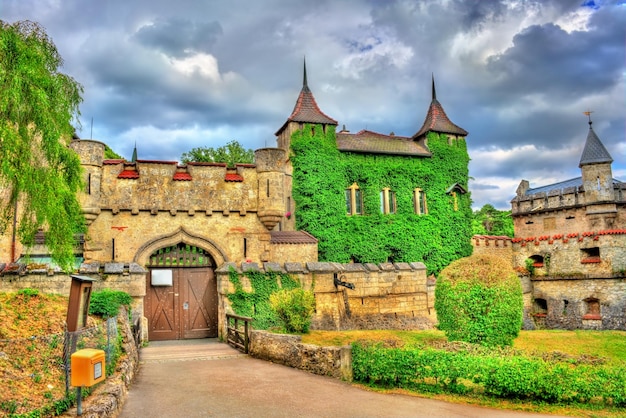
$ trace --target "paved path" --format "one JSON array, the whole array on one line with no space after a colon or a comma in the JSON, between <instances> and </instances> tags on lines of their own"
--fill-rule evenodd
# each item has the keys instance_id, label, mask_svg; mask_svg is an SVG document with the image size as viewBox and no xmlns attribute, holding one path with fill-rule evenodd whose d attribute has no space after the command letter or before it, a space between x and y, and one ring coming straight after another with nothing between
<instances>
[{"instance_id":1,"label":"paved path","mask_svg":"<svg viewBox=\"0 0 626 418\"><path fill-rule=\"evenodd\" d=\"M133 383L119 418L172 417L353 417L504 417L509 418L538 417L543 415L490 409L404 395L384 394L368 391L331 378L324 377L249 357L214 339L184 341L152 342L140 352L140 370Z\"/></svg>"}]
</instances>

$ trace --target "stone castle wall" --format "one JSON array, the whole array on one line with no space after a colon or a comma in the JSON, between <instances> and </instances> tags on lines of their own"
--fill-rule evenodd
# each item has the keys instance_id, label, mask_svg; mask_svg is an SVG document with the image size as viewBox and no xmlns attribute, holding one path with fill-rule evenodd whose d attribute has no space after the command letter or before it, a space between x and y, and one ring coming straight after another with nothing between
<instances>
[{"instance_id":1,"label":"stone castle wall","mask_svg":"<svg viewBox=\"0 0 626 418\"><path fill-rule=\"evenodd\" d=\"M473 254L486 254L495 255L504 259L508 262L511 262L513 258L513 253L512 249L511 238L507 236L474 235L471 240L473 250Z\"/></svg>"},{"instance_id":2,"label":"stone castle wall","mask_svg":"<svg viewBox=\"0 0 626 418\"><path fill-rule=\"evenodd\" d=\"M104 144L91 140L73 141L72 146L80 156L84 169L86 191L79 196L88 224L83 254L85 262L136 262L144 266L151 251L176 243L169 237L176 236L183 242L207 249L213 258L216 267L225 262L285 262L297 260L317 261L317 246L313 244L273 245L270 241L270 231L292 226L292 221L285 216L287 206L291 205L285 195L285 151L277 148L266 148L255 151L255 164L238 164L232 169L221 163L190 163L183 165L170 161L144 161L104 160Z\"/></svg>"},{"instance_id":3,"label":"stone castle wall","mask_svg":"<svg viewBox=\"0 0 626 418\"><path fill-rule=\"evenodd\" d=\"M220 296L220 312L219 325L222 332L226 312L232 312L228 300L228 294L235 290L228 276L231 267L244 274L242 281L245 290L251 290L250 283L245 277L245 271L277 271L286 273L299 280L305 289L313 289L316 301L316 309L312 324L313 329L339 330L344 329L418 329L431 328L436 321L436 315L434 309L434 281L429 281L426 276L426 267L421 263L346 264L310 262L306 263L265 264L262 269L255 265L244 265L239 270L235 264L227 264L216 271L218 279L218 292ZM341 286L335 286L335 277L344 282L353 284L355 288L351 289Z\"/></svg>"}]
</instances>

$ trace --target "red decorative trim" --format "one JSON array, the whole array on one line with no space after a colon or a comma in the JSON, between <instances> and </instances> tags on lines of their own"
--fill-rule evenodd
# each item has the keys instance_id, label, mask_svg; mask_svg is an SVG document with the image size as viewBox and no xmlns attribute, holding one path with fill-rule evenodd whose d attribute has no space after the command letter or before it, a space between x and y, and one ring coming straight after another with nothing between
<instances>
[{"instance_id":1,"label":"red decorative trim","mask_svg":"<svg viewBox=\"0 0 626 418\"><path fill-rule=\"evenodd\" d=\"M232 173L226 173L225 177L225 181L230 182L243 182L244 180L242 176L238 174Z\"/></svg>"},{"instance_id":2,"label":"red decorative trim","mask_svg":"<svg viewBox=\"0 0 626 418\"><path fill-rule=\"evenodd\" d=\"M583 321L584 320L601 320L602 318L600 314L586 314L582 316Z\"/></svg>"},{"instance_id":3,"label":"red decorative trim","mask_svg":"<svg viewBox=\"0 0 626 418\"><path fill-rule=\"evenodd\" d=\"M118 176L119 179L138 179L139 177L139 172L135 170L123 170Z\"/></svg>"},{"instance_id":4,"label":"red decorative trim","mask_svg":"<svg viewBox=\"0 0 626 418\"><path fill-rule=\"evenodd\" d=\"M179 172L174 174L173 179L175 181L191 181L192 179L191 175L189 173L183 172Z\"/></svg>"},{"instance_id":5,"label":"red decorative trim","mask_svg":"<svg viewBox=\"0 0 626 418\"><path fill-rule=\"evenodd\" d=\"M599 257L589 257L581 260L581 264L588 264L597 263L601 263L601 258Z\"/></svg>"}]
</instances>

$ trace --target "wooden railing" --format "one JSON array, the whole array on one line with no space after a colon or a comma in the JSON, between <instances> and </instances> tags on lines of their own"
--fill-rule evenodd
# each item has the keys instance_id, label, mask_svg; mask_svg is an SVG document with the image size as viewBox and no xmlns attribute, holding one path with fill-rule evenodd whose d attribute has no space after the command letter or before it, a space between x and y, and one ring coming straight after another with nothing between
<instances>
[{"instance_id":1,"label":"wooden railing","mask_svg":"<svg viewBox=\"0 0 626 418\"><path fill-rule=\"evenodd\" d=\"M247 354L249 347L249 338L250 324L253 318L235 315L226 313L227 339L227 343L237 349Z\"/></svg>"}]
</instances>

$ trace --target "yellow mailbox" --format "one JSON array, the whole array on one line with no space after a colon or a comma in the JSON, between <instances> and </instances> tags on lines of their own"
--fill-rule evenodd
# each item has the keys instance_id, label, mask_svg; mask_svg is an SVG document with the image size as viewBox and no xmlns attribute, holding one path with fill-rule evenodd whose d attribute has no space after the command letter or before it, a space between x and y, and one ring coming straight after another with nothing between
<instances>
[{"instance_id":1,"label":"yellow mailbox","mask_svg":"<svg viewBox=\"0 0 626 418\"><path fill-rule=\"evenodd\" d=\"M80 349L71 355L71 385L74 387L90 387L104 380L106 372L105 369L105 352L101 349Z\"/></svg>"}]
</instances>

